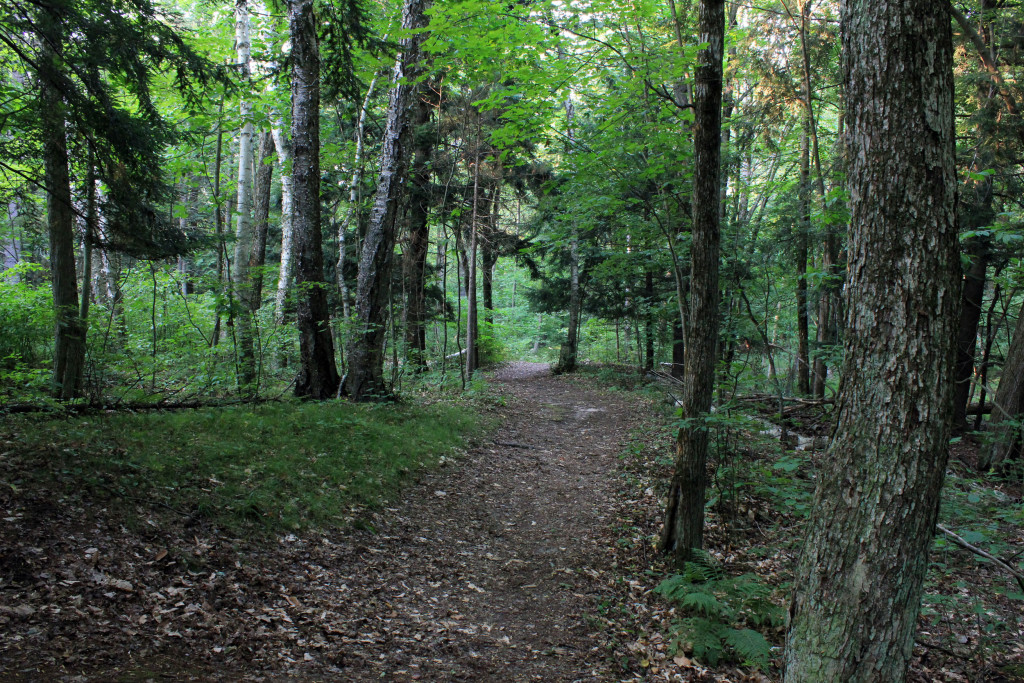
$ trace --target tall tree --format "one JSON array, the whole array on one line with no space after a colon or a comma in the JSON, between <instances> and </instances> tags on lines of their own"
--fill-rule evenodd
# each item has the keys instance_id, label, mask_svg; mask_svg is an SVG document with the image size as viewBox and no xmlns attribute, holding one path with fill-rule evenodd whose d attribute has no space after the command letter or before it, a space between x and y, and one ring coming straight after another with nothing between
<instances>
[{"instance_id":1,"label":"tall tree","mask_svg":"<svg viewBox=\"0 0 1024 683\"><path fill-rule=\"evenodd\" d=\"M314 0L292 0L289 4L289 30L292 46L292 175L293 191L292 222L297 260L296 267L296 283L298 290L296 312L299 334L301 367L295 390L296 395L319 399L331 398L337 393L339 381L330 326L323 262L320 191L320 56Z\"/></svg>"},{"instance_id":2,"label":"tall tree","mask_svg":"<svg viewBox=\"0 0 1024 683\"><path fill-rule=\"evenodd\" d=\"M104 217L103 228L89 233L89 238L106 251L117 250L142 258L173 257L191 246L174 221L153 206L165 198L169 189L163 174L164 149L174 136L153 100L152 85L156 73L174 72L174 85L191 107L198 101L196 90L213 76L211 66L182 41L172 17L162 14L150 0L51 0L0 5L0 28L5 66L18 74L33 73L39 88L24 88L28 80L17 75L5 82L6 88L0 128L18 120L22 135L0 135L0 159L19 159L30 166L40 159L47 204L51 270L56 317L52 391L60 398L71 398L81 393L85 354L85 327L77 294L74 223L75 202L72 196L69 140L81 144L97 179L104 187L102 206L95 207Z\"/></svg>"},{"instance_id":3,"label":"tall tree","mask_svg":"<svg viewBox=\"0 0 1024 683\"><path fill-rule=\"evenodd\" d=\"M355 310L355 328L349 351L345 391L354 400L373 400L387 393L383 373L384 352L398 209L404 188L412 139L411 119L417 88L416 79L420 72L425 32L416 32L403 39L394 69L381 157L381 170L360 260ZM426 10L430 7L430 0L405 0L402 15L402 29L410 32L427 26Z\"/></svg>"},{"instance_id":4,"label":"tall tree","mask_svg":"<svg viewBox=\"0 0 1024 683\"><path fill-rule=\"evenodd\" d=\"M232 282L235 298L239 304L233 314L236 325L239 354L239 382L243 390L250 390L256 379L256 369L254 349L253 314L251 306L251 280L249 261L254 242L252 215L253 170L254 152L253 146L254 128L252 120L252 103L249 97L251 70L250 14L247 0L236 0L236 55L242 83L243 92L240 104L241 129L238 142L238 163L236 207L237 211Z\"/></svg>"},{"instance_id":5,"label":"tall tree","mask_svg":"<svg viewBox=\"0 0 1024 683\"><path fill-rule=\"evenodd\" d=\"M670 486L661 543L661 549L681 561L703 546L708 431L703 422L711 407L714 384L719 317L720 177L724 32L725 25L724 0L701 0L698 10L698 41L708 46L698 52L695 82L693 211L689 321L685 352L682 400L682 416L685 421L677 434L675 469Z\"/></svg>"},{"instance_id":6,"label":"tall tree","mask_svg":"<svg viewBox=\"0 0 1024 683\"><path fill-rule=\"evenodd\" d=\"M906 675L947 457L958 293L951 26L948 6L928 0L846 0L842 6L842 41L845 54L851 230L844 369L835 435L823 466L797 575L785 656L787 683L829 681L902 681Z\"/></svg>"},{"instance_id":7,"label":"tall tree","mask_svg":"<svg viewBox=\"0 0 1024 683\"><path fill-rule=\"evenodd\" d=\"M429 208L431 197L431 160L436 137L430 124L432 87L426 81L420 89L416 101L413 122L414 147L409 198L408 225L409 238L403 268L407 291L405 337L408 360L415 370L426 369L426 258L429 245Z\"/></svg>"},{"instance_id":8,"label":"tall tree","mask_svg":"<svg viewBox=\"0 0 1024 683\"><path fill-rule=\"evenodd\" d=\"M40 82L40 123L42 137L52 284L56 323L52 390L58 398L73 398L81 393L85 358L86 324L80 315L74 249L74 215L71 193L64 98L60 87L62 76L60 70L65 32L66 12L60 1L41 8L38 19L41 47L37 76Z\"/></svg>"}]
</instances>

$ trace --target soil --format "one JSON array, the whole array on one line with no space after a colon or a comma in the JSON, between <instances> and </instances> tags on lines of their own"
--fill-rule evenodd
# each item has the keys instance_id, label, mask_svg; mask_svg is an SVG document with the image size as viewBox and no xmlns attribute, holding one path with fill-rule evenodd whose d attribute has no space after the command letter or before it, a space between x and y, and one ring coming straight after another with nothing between
<instances>
[{"instance_id":1,"label":"soil","mask_svg":"<svg viewBox=\"0 0 1024 683\"><path fill-rule=\"evenodd\" d=\"M622 505L619 453L641 410L622 395L578 379L552 376L545 364L511 363L493 374L501 423L491 437L403 493L403 499L375 515L366 531L340 530L280 538L262 547L150 518L150 528L127 530L100 510L38 492L31 496L0 492L0 508L6 513L0 546L0 680L198 680L465 681L612 681L630 677L623 663L623 626L610 617L630 594L616 570L616 521Z\"/></svg>"}]
</instances>

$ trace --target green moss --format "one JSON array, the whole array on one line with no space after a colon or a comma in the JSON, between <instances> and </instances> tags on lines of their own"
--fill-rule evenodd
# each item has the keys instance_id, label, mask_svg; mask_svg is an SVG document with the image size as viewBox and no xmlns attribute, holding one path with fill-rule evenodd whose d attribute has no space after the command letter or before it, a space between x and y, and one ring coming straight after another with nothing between
<instances>
[{"instance_id":1,"label":"green moss","mask_svg":"<svg viewBox=\"0 0 1024 683\"><path fill-rule=\"evenodd\" d=\"M16 488L36 484L58 487L63 494L102 500L104 505L120 505L126 512L169 509L233 531L243 528L292 529L350 523L366 510L378 507L424 470L435 466L483 425L469 403L440 402L427 405L391 404L382 406L329 402L272 404L258 407L99 416L70 420L26 421L19 424L15 438L20 465Z\"/></svg>"}]
</instances>

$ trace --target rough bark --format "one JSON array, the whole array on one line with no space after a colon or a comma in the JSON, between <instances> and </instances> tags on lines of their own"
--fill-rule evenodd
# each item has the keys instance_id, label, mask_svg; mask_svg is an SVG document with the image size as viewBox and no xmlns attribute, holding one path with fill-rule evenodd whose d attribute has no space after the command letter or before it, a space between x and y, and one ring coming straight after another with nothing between
<instances>
[{"instance_id":1,"label":"rough bark","mask_svg":"<svg viewBox=\"0 0 1024 683\"><path fill-rule=\"evenodd\" d=\"M702 421L711 409L718 332L720 220L719 194L721 151L721 114L725 15L723 0L700 0L698 11L698 42L707 43L707 48L699 51L695 79L693 215L689 320L684 367L684 388L681 399L684 422L677 435L675 469L670 485L660 548L678 561L688 559L692 549L702 548L703 540L708 432Z\"/></svg>"},{"instance_id":2,"label":"rough bark","mask_svg":"<svg viewBox=\"0 0 1024 683\"><path fill-rule=\"evenodd\" d=\"M384 351L398 207L401 199L407 170L411 138L411 108L414 103L415 81L422 59L421 45L426 34L418 33L402 40L402 51L395 64L381 156L381 169L360 260L355 310L355 328L349 351L349 367L344 390L355 400L375 400L387 394L383 373ZM428 21L424 13L430 4L430 0L404 0L402 26L407 30L425 27Z\"/></svg>"},{"instance_id":3,"label":"rough bark","mask_svg":"<svg viewBox=\"0 0 1024 683\"><path fill-rule=\"evenodd\" d=\"M414 372L426 370L426 306L425 289L426 257L429 246L429 221L431 160L434 144L433 136L427 134L426 128L429 123L432 106L429 99L431 88L424 83L417 97L413 118L414 144L408 215L409 238L403 266L407 292L405 323L405 338L407 359Z\"/></svg>"},{"instance_id":4,"label":"rough bark","mask_svg":"<svg viewBox=\"0 0 1024 683\"><path fill-rule=\"evenodd\" d=\"M335 396L339 382L330 327L323 267L320 194L319 127L320 101L320 60L313 0L293 0L289 7L290 34L292 45L292 155L293 194L292 219L296 257L296 314L299 333L301 366L295 389L295 395L317 399L326 399Z\"/></svg>"},{"instance_id":5,"label":"rough bark","mask_svg":"<svg viewBox=\"0 0 1024 683\"><path fill-rule=\"evenodd\" d=\"M899 0L889 3L845 0L841 6L847 106L851 227L844 364L835 433L822 469L796 579L785 657L787 683L831 681L903 681L906 675L948 451L956 317L959 295L955 189L951 26L947 6L927 0Z\"/></svg>"},{"instance_id":6,"label":"rough bark","mask_svg":"<svg viewBox=\"0 0 1024 683\"><path fill-rule=\"evenodd\" d=\"M81 394L85 359L85 324L80 316L74 248L74 223L67 149L65 109L60 87L61 46L64 39L62 23L64 10L58 3L39 12L40 32L43 37L38 77L40 82L40 125L42 134L50 265L55 315L55 337L52 391L56 397L64 399L74 398Z\"/></svg>"}]
</instances>

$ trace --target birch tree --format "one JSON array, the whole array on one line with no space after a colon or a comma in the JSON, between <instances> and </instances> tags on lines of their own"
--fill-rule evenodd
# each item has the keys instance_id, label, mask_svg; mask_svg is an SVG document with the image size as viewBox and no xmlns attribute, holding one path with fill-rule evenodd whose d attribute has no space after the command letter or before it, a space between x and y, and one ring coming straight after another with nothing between
<instances>
[{"instance_id":1,"label":"birch tree","mask_svg":"<svg viewBox=\"0 0 1024 683\"><path fill-rule=\"evenodd\" d=\"M403 196L412 139L411 130L411 117L417 86L415 82L421 68L424 33L418 32L401 39L401 51L394 68L381 156L381 168L360 260L354 316L355 328L348 353L349 365L345 388L346 393L355 400L372 400L386 394L383 367L391 276L395 246L398 206ZM405 0L402 15L402 28L407 33L427 26L426 10L430 7L430 0Z\"/></svg>"}]
</instances>

